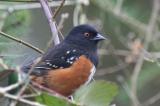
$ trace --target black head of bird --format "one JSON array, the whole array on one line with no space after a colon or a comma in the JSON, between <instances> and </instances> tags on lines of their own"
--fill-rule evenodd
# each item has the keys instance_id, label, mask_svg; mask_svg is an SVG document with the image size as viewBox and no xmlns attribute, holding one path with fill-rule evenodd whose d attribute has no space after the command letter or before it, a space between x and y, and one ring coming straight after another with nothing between
<instances>
[{"instance_id":1,"label":"black head of bird","mask_svg":"<svg viewBox=\"0 0 160 106\"><path fill-rule=\"evenodd\" d=\"M73 28L65 39L65 41L79 46L83 46L87 48L88 46L88 50L90 48L97 48L97 43L102 40L107 39L101 35L98 31L91 26L89 25L80 25L78 26L77 26Z\"/></svg>"}]
</instances>

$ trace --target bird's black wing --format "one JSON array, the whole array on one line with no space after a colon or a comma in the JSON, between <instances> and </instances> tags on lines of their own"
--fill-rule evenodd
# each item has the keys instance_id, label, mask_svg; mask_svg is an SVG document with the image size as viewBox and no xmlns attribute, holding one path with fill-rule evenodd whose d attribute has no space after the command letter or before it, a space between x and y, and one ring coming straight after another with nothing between
<instances>
[{"instance_id":1,"label":"bird's black wing","mask_svg":"<svg viewBox=\"0 0 160 106\"><path fill-rule=\"evenodd\" d=\"M62 43L58 45L53 48L48 50L49 51L45 53L40 63L36 66L35 67L34 71L31 73L34 75L42 75L46 73L47 71L48 70L62 68L66 68L71 66L75 60L79 58L81 55L85 55L86 53L85 51L80 49L81 48L77 48L72 45L66 44L67 43ZM31 64L27 66L23 66L29 69L27 70L29 70L32 64Z\"/></svg>"}]
</instances>

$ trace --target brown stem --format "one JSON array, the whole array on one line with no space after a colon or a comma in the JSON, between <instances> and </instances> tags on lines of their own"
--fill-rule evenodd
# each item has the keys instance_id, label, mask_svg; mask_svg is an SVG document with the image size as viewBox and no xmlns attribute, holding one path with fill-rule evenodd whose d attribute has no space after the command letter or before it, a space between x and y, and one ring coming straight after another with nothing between
<instances>
[{"instance_id":1,"label":"brown stem","mask_svg":"<svg viewBox=\"0 0 160 106\"><path fill-rule=\"evenodd\" d=\"M65 0L62 0L61 4L60 5L55 11L53 15L53 19L55 19L57 15L62 8L65 2Z\"/></svg>"},{"instance_id":2,"label":"brown stem","mask_svg":"<svg viewBox=\"0 0 160 106\"><path fill-rule=\"evenodd\" d=\"M42 54L45 53L43 51L36 47L20 39L14 37L1 31L0 30L0 34L5 37L15 41L24 45Z\"/></svg>"}]
</instances>

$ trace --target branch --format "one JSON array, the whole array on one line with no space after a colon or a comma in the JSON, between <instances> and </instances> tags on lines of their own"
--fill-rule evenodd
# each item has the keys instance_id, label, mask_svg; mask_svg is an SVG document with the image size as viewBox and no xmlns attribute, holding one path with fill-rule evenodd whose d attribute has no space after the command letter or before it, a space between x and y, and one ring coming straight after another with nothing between
<instances>
[{"instance_id":1,"label":"branch","mask_svg":"<svg viewBox=\"0 0 160 106\"><path fill-rule=\"evenodd\" d=\"M114 10L116 14L120 14L121 10L124 0L117 0L116 7L115 5L115 10Z\"/></svg>"},{"instance_id":2,"label":"branch","mask_svg":"<svg viewBox=\"0 0 160 106\"><path fill-rule=\"evenodd\" d=\"M143 106L150 106L156 102L156 101L160 100L160 92L158 93L149 99L145 102L144 101Z\"/></svg>"},{"instance_id":3,"label":"branch","mask_svg":"<svg viewBox=\"0 0 160 106\"><path fill-rule=\"evenodd\" d=\"M63 25L65 21L69 16L69 13L62 13L61 16L61 18L57 26L58 31L63 41L64 38L63 34L61 32L62 27L63 29Z\"/></svg>"},{"instance_id":4,"label":"branch","mask_svg":"<svg viewBox=\"0 0 160 106\"><path fill-rule=\"evenodd\" d=\"M1 31L0 30L0 34L5 37L17 42L22 44L40 53L43 54L44 52L38 48L33 46L33 45L30 44L20 39L14 37Z\"/></svg>"},{"instance_id":5,"label":"branch","mask_svg":"<svg viewBox=\"0 0 160 106\"><path fill-rule=\"evenodd\" d=\"M60 30L63 28L63 25L66 19L68 19L69 15L69 13L62 13L61 16L61 18L57 26L59 31Z\"/></svg>"},{"instance_id":6,"label":"branch","mask_svg":"<svg viewBox=\"0 0 160 106\"><path fill-rule=\"evenodd\" d=\"M34 102L21 98L20 98L17 96L15 96L11 94L7 93L7 92L16 88L20 86L20 84L21 86L23 82L19 82L17 83L16 83L6 87L0 87L0 94L4 95L3 96L8 98L11 99L22 102L26 104L37 106L45 106L41 104L40 104L36 102Z\"/></svg>"},{"instance_id":7,"label":"branch","mask_svg":"<svg viewBox=\"0 0 160 106\"><path fill-rule=\"evenodd\" d=\"M77 3L74 9L73 16L73 25L76 26L79 24L79 15L82 10L81 4L79 3Z\"/></svg>"},{"instance_id":8,"label":"branch","mask_svg":"<svg viewBox=\"0 0 160 106\"><path fill-rule=\"evenodd\" d=\"M22 98L18 98L17 96L12 95L8 93L4 93L0 91L0 93L4 95L6 97L10 99L17 100L26 104L33 106L46 106L41 104L40 103L27 100Z\"/></svg>"},{"instance_id":9,"label":"branch","mask_svg":"<svg viewBox=\"0 0 160 106\"><path fill-rule=\"evenodd\" d=\"M123 77L124 76L118 76L117 79L118 80L125 91L130 99L133 100L135 99L135 95L131 93L129 92L131 92L130 89L130 88L127 83Z\"/></svg>"},{"instance_id":10,"label":"branch","mask_svg":"<svg viewBox=\"0 0 160 106\"><path fill-rule=\"evenodd\" d=\"M18 4L5 4L7 5L3 4L0 4L0 10L6 10L10 9L15 10L21 10L30 9L39 8L42 6L38 3L25 3L27 4L22 3L24 4L20 3ZM61 3L61 1L51 1L53 2L49 2L49 6L54 7L59 6ZM76 4L76 1L71 0L67 0L64 4L66 6L72 5Z\"/></svg>"},{"instance_id":11,"label":"branch","mask_svg":"<svg viewBox=\"0 0 160 106\"><path fill-rule=\"evenodd\" d=\"M143 23L139 21L138 21L135 19L129 16L124 12L120 11L118 15L117 12L116 13L113 4L109 3L107 0L104 2L108 2L106 3L102 3L105 1L101 1L100 3L100 0L91 0L93 3L106 12L111 14L117 18L119 20L135 30L136 32L145 33L146 32L145 28L146 30L146 25Z\"/></svg>"},{"instance_id":12,"label":"branch","mask_svg":"<svg viewBox=\"0 0 160 106\"><path fill-rule=\"evenodd\" d=\"M156 22L158 15L160 6L159 4L159 0L154 0L153 3L153 8L151 14L152 12L151 17L147 28L144 44L144 49L147 50L149 46L150 42L153 37L154 33L154 28L156 24ZM137 96L137 80L143 64L144 58L143 60L144 54L145 53L141 52L139 59L138 59L134 69L133 74L131 80L131 91L135 96L136 98ZM134 100L132 101L134 106L138 106L139 105L138 100Z\"/></svg>"},{"instance_id":13,"label":"branch","mask_svg":"<svg viewBox=\"0 0 160 106\"><path fill-rule=\"evenodd\" d=\"M125 63L121 63L123 64L117 64L119 65L112 66L108 68L103 69L99 69L97 73L95 74L96 78L98 76L103 76L108 74L112 74L123 70L129 66L129 64Z\"/></svg>"},{"instance_id":14,"label":"branch","mask_svg":"<svg viewBox=\"0 0 160 106\"><path fill-rule=\"evenodd\" d=\"M55 11L53 15L53 19L55 19L57 15L62 8L65 2L65 0L62 0L61 4L60 5Z\"/></svg>"},{"instance_id":15,"label":"branch","mask_svg":"<svg viewBox=\"0 0 160 106\"><path fill-rule=\"evenodd\" d=\"M53 40L55 45L59 44L60 42L58 35L58 31L57 30L55 21L52 19L52 15L53 16L50 7L49 9L48 1L46 0L39 0L45 14L47 19L50 26L50 27L52 34L52 40Z\"/></svg>"},{"instance_id":16,"label":"branch","mask_svg":"<svg viewBox=\"0 0 160 106\"><path fill-rule=\"evenodd\" d=\"M98 54L101 55L111 55L113 51L115 55L122 56L128 56L131 52L127 50L120 50L122 49L112 51L112 52L105 49L98 49Z\"/></svg>"},{"instance_id":17,"label":"branch","mask_svg":"<svg viewBox=\"0 0 160 106\"><path fill-rule=\"evenodd\" d=\"M65 2L65 0L63 0L60 5L55 11L53 16L53 20L55 20L56 17L59 12L63 6ZM68 16L69 15L65 15L61 14L61 18L59 24L61 24L62 24L61 27L62 25L63 27L63 23L66 18L66 16ZM64 37L61 32L59 26L59 25L58 26L55 22L56 26L56 27L63 41ZM48 44L49 47L51 45L53 40L51 39ZM66 12L66 14L67 14L67 13ZM62 18L62 16L63 16L63 17ZM67 17L67 18L68 18L69 17Z\"/></svg>"},{"instance_id":18,"label":"branch","mask_svg":"<svg viewBox=\"0 0 160 106\"><path fill-rule=\"evenodd\" d=\"M40 57L36 59L33 64L31 68L28 72L23 80L24 82L25 80L25 83L19 91L16 96L17 96L17 100L12 102L11 105L12 106L16 106L16 105L18 101L20 97L21 99L21 96L24 92L28 86L30 82L30 78L29 77L32 72L33 71L35 66L41 61L41 57ZM21 77L21 70L17 72L19 73L17 74L20 74L20 77L18 78L20 81Z\"/></svg>"}]
</instances>

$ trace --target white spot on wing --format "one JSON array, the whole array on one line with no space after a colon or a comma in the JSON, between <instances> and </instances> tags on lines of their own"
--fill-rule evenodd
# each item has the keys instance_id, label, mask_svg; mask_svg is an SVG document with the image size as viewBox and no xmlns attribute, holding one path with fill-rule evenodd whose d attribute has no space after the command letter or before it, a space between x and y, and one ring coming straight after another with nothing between
<instances>
[{"instance_id":1,"label":"white spot on wing","mask_svg":"<svg viewBox=\"0 0 160 106\"><path fill-rule=\"evenodd\" d=\"M73 52L76 52L76 49L74 49Z\"/></svg>"},{"instance_id":2,"label":"white spot on wing","mask_svg":"<svg viewBox=\"0 0 160 106\"><path fill-rule=\"evenodd\" d=\"M68 63L73 64L73 62L71 61Z\"/></svg>"},{"instance_id":3,"label":"white spot on wing","mask_svg":"<svg viewBox=\"0 0 160 106\"><path fill-rule=\"evenodd\" d=\"M69 59L68 58L66 62L70 64L73 64L73 61Z\"/></svg>"},{"instance_id":4,"label":"white spot on wing","mask_svg":"<svg viewBox=\"0 0 160 106\"><path fill-rule=\"evenodd\" d=\"M70 52L71 51L67 51L66 54L69 54Z\"/></svg>"},{"instance_id":5,"label":"white spot on wing","mask_svg":"<svg viewBox=\"0 0 160 106\"><path fill-rule=\"evenodd\" d=\"M53 68L56 68L56 65L52 65Z\"/></svg>"},{"instance_id":6,"label":"white spot on wing","mask_svg":"<svg viewBox=\"0 0 160 106\"><path fill-rule=\"evenodd\" d=\"M71 57L70 60L74 60L75 57Z\"/></svg>"},{"instance_id":7,"label":"white spot on wing","mask_svg":"<svg viewBox=\"0 0 160 106\"><path fill-rule=\"evenodd\" d=\"M35 67L35 69L44 69L48 70L52 68L44 67L37 67L39 66Z\"/></svg>"},{"instance_id":8,"label":"white spot on wing","mask_svg":"<svg viewBox=\"0 0 160 106\"><path fill-rule=\"evenodd\" d=\"M66 58L62 56L61 59L65 59Z\"/></svg>"},{"instance_id":9,"label":"white spot on wing","mask_svg":"<svg viewBox=\"0 0 160 106\"><path fill-rule=\"evenodd\" d=\"M49 63L51 62L46 62L47 65L51 64Z\"/></svg>"},{"instance_id":10,"label":"white spot on wing","mask_svg":"<svg viewBox=\"0 0 160 106\"><path fill-rule=\"evenodd\" d=\"M69 63L70 62L68 58L66 62Z\"/></svg>"},{"instance_id":11,"label":"white spot on wing","mask_svg":"<svg viewBox=\"0 0 160 106\"><path fill-rule=\"evenodd\" d=\"M51 66L53 65L49 62L46 62L47 65Z\"/></svg>"},{"instance_id":12,"label":"white spot on wing","mask_svg":"<svg viewBox=\"0 0 160 106\"><path fill-rule=\"evenodd\" d=\"M52 64L47 64L50 66L52 66Z\"/></svg>"}]
</instances>

